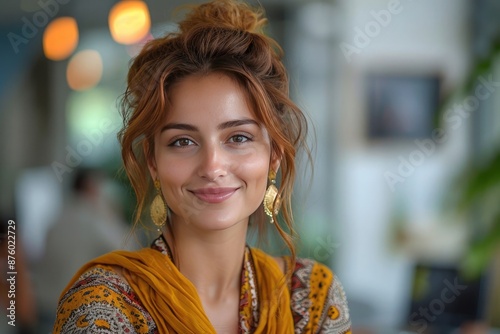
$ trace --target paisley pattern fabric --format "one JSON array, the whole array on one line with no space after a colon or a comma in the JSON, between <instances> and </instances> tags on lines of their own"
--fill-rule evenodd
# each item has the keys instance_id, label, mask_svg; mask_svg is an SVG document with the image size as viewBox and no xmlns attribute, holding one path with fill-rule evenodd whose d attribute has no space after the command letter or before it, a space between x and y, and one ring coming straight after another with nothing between
<instances>
[{"instance_id":1,"label":"paisley pattern fabric","mask_svg":"<svg viewBox=\"0 0 500 334\"><path fill-rule=\"evenodd\" d=\"M292 277L291 288L291 306L294 318L295 329L295 333L350 333L350 323L349 312L344 291L340 283L327 267L309 259L297 259L295 269Z\"/></svg>"},{"instance_id":2,"label":"paisley pattern fabric","mask_svg":"<svg viewBox=\"0 0 500 334\"><path fill-rule=\"evenodd\" d=\"M156 327L150 315L144 308L125 280L110 268L96 267L82 275L80 279L68 292L60 302L57 319L53 333L155 333L154 328Z\"/></svg>"},{"instance_id":3,"label":"paisley pattern fabric","mask_svg":"<svg viewBox=\"0 0 500 334\"><path fill-rule=\"evenodd\" d=\"M57 312L57 318L54 328L54 333L142 333L147 334L160 333L153 319L125 279L110 266L99 265L93 267L82 274L79 278L61 298ZM335 334L351 333L349 313L345 294L339 281L327 267L312 260L299 258L296 262L289 288L291 301L290 303L295 333L330 333ZM259 306L258 284L255 266L252 254L258 251L247 247L241 277L239 328L239 333L254 333L259 320ZM168 246L161 236L152 243L152 248L171 258ZM289 259L285 257L285 262L289 264Z\"/></svg>"}]
</instances>

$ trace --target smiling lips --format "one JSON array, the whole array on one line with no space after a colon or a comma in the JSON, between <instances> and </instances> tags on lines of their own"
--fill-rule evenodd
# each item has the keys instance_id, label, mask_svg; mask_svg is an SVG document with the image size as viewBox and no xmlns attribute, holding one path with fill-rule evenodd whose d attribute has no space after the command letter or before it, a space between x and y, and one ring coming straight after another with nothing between
<instances>
[{"instance_id":1,"label":"smiling lips","mask_svg":"<svg viewBox=\"0 0 500 334\"><path fill-rule=\"evenodd\" d=\"M198 189L191 191L197 198L205 202L213 204L216 203L220 203L226 200L232 196L239 188L201 188L203 189Z\"/></svg>"}]
</instances>

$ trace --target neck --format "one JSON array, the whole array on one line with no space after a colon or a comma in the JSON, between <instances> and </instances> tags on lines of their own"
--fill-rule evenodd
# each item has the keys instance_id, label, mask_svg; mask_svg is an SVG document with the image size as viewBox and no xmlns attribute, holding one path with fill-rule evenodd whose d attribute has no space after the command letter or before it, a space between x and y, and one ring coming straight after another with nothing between
<instances>
[{"instance_id":1,"label":"neck","mask_svg":"<svg viewBox=\"0 0 500 334\"><path fill-rule=\"evenodd\" d=\"M165 238L171 247L173 259L181 273L193 283L202 299L215 302L222 300L229 294L239 293L242 268L243 264L246 240L247 222L241 222L227 229L219 231L204 231L197 230L190 225L177 222L172 224L175 237L175 246L171 234L165 233Z\"/></svg>"}]
</instances>

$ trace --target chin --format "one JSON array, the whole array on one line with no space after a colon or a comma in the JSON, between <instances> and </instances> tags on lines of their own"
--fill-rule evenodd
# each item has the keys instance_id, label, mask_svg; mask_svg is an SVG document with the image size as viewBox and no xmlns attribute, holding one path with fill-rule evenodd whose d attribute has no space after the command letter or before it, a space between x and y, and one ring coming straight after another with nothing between
<instances>
[{"instance_id":1,"label":"chin","mask_svg":"<svg viewBox=\"0 0 500 334\"><path fill-rule=\"evenodd\" d=\"M209 214L202 214L196 217L192 217L188 220L188 224L191 224L195 226L199 229L210 231L219 231L228 229L237 225L244 224L248 222L248 218L234 217L222 216L215 214L207 213Z\"/></svg>"}]
</instances>

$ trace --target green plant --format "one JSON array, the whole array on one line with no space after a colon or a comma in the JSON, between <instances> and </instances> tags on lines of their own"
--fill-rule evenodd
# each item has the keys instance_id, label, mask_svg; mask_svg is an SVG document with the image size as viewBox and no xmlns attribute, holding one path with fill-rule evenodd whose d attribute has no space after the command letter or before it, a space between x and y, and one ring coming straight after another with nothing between
<instances>
[{"instance_id":1,"label":"green plant","mask_svg":"<svg viewBox=\"0 0 500 334\"><path fill-rule=\"evenodd\" d=\"M490 159L483 165L468 171L464 189L461 198L460 208L472 212L472 216L477 219L471 219L471 231L478 231L472 241L463 263L463 270L465 275L471 277L476 277L482 273L489 265L493 256L500 247L500 148L498 148Z\"/></svg>"},{"instance_id":2,"label":"green plant","mask_svg":"<svg viewBox=\"0 0 500 334\"><path fill-rule=\"evenodd\" d=\"M459 210L469 214L470 230L472 234L472 239L467 253L464 258L462 265L464 275L471 278L479 276L490 264L493 256L500 247L500 143L491 143L495 147L486 159L475 159L460 176L460 192L458 204ZM474 94L479 78L492 75L500 57L500 39L491 44L489 53L486 57L476 60L463 86L448 99L454 99L458 96L466 96ZM438 113L437 119L441 119L447 103L443 103L443 107Z\"/></svg>"},{"instance_id":3,"label":"green plant","mask_svg":"<svg viewBox=\"0 0 500 334\"><path fill-rule=\"evenodd\" d=\"M464 276L471 278L477 277L487 269L495 253L500 250L500 143L490 143L495 147L486 159L475 159L479 156L484 156L483 152L476 152L475 157L457 179L458 186L454 184L451 197L457 195L455 192L458 188L458 204L455 208L468 215L469 226L472 236L470 245L462 263L462 269ZM443 100L439 109L434 118L434 126L440 127L446 111L452 103L469 96L474 96L480 78L490 78L498 67L500 56L500 37L491 41L488 54L483 57L476 57L464 82L459 88L453 91Z\"/></svg>"}]
</instances>

